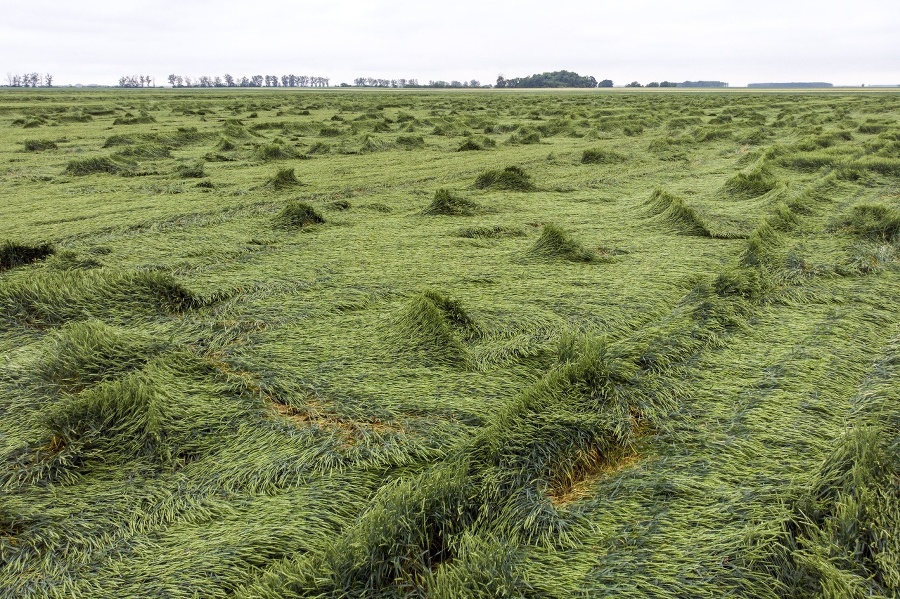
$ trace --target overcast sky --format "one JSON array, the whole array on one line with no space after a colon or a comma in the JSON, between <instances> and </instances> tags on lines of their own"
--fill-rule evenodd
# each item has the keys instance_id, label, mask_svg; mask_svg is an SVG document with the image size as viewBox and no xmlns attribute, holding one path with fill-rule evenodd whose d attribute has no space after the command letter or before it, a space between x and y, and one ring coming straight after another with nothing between
<instances>
[{"instance_id":1,"label":"overcast sky","mask_svg":"<svg viewBox=\"0 0 900 599\"><path fill-rule=\"evenodd\" d=\"M564 69L616 83L715 79L740 87L750 82L823 81L838 84L900 84L900 0L751 0L633 0L626 2L555 0L457 0L439 3L402 0L118 0L4 0L0 22L0 75L25 72L53 73L57 85L80 83L115 84L123 74L150 74L162 85L170 73L190 76L292 74L330 77L332 86L362 76L432 80L476 80L493 84L498 74L511 77Z\"/></svg>"}]
</instances>

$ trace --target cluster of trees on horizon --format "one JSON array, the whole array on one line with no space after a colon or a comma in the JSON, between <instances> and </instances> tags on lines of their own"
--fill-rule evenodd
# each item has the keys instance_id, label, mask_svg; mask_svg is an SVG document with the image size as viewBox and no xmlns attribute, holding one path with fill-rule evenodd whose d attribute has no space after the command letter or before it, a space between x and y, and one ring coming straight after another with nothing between
<instances>
[{"instance_id":1,"label":"cluster of trees on horizon","mask_svg":"<svg viewBox=\"0 0 900 599\"><path fill-rule=\"evenodd\" d=\"M496 85L484 84L475 79L467 81L430 81L426 84L419 83L418 79L358 77L353 80L354 87L401 88L542 88L613 88L613 81L609 79L598 81L592 76L582 76L574 72L561 70L508 79L501 75L497 77ZM200 76L195 78L171 74L166 79L173 88L269 87L306 87L321 88L330 86L330 77L286 75L258 75L237 77L227 74L220 76ZM53 75L34 73L20 74L7 73L7 83L9 87L52 87ZM643 85L636 80L624 86L635 88L641 87L656 88L691 87L717 88L728 87L728 83L720 81L651 82ZM118 87L129 88L156 87L155 79L149 75L132 75L120 77ZM795 82L791 83L750 83L747 87L832 87L832 83L816 82ZM346 83L341 83L339 87L352 87Z\"/></svg>"},{"instance_id":2,"label":"cluster of trees on horizon","mask_svg":"<svg viewBox=\"0 0 900 599\"><path fill-rule=\"evenodd\" d=\"M389 79L366 77L359 77L353 80L353 86L360 87L403 88L473 88L492 87L489 85L482 85L479 80L474 79L467 81L463 81L453 80L449 82L441 80L436 81L431 80L426 84L420 84L418 79ZM342 83L340 87L350 87L350 84Z\"/></svg>"},{"instance_id":3,"label":"cluster of trees on horizon","mask_svg":"<svg viewBox=\"0 0 900 599\"><path fill-rule=\"evenodd\" d=\"M13 87L37 87L39 86L52 87L53 75L48 73L43 76L36 72L19 75L7 72L7 78L8 86Z\"/></svg>"},{"instance_id":4,"label":"cluster of trees on horizon","mask_svg":"<svg viewBox=\"0 0 900 599\"><path fill-rule=\"evenodd\" d=\"M299 76L292 74L279 76L275 75L258 75L237 77L227 74L221 76L201 76L194 78L174 74L170 74L167 79L171 87L199 87L203 88L212 87L328 87L330 81L329 77L309 76L303 75Z\"/></svg>"},{"instance_id":5,"label":"cluster of trees on horizon","mask_svg":"<svg viewBox=\"0 0 900 599\"><path fill-rule=\"evenodd\" d=\"M581 76L574 72L563 70L550 72L523 77L507 79L502 75L498 76L495 87L500 88L557 88L561 87L580 88L613 87L612 81L607 79L599 82L592 76Z\"/></svg>"}]
</instances>

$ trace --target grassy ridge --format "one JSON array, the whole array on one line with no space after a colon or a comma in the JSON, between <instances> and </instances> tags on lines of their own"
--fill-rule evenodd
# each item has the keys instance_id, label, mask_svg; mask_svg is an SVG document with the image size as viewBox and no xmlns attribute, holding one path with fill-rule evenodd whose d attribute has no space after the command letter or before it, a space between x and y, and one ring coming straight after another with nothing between
<instances>
[{"instance_id":1,"label":"grassy ridge","mask_svg":"<svg viewBox=\"0 0 900 599\"><path fill-rule=\"evenodd\" d=\"M6 228L0 287L0 596L510 597L722 597L892 596L900 592L896 384L898 288L897 107L890 94L298 93L167 92L0 93L0 179L11 192L0 213Z\"/></svg>"}]
</instances>

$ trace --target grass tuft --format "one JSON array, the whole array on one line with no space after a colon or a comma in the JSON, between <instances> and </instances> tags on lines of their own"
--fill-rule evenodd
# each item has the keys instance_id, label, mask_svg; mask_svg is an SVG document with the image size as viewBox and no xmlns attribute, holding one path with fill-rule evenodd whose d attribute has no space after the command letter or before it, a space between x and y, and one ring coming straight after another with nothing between
<instances>
[{"instance_id":1,"label":"grass tuft","mask_svg":"<svg viewBox=\"0 0 900 599\"><path fill-rule=\"evenodd\" d=\"M774 189L778 183L777 179L771 171L764 167L760 167L747 173L739 173L728 179L725 184L724 189L731 196L737 198L750 198L760 196Z\"/></svg>"},{"instance_id":2,"label":"grass tuft","mask_svg":"<svg viewBox=\"0 0 900 599\"><path fill-rule=\"evenodd\" d=\"M432 202L423 210L423 214L432 215L469 216L482 212L481 208L477 203L455 195L448 190L442 188L436 191Z\"/></svg>"},{"instance_id":3,"label":"grass tuft","mask_svg":"<svg viewBox=\"0 0 900 599\"><path fill-rule=\"evenodd\" d=\"M459 237L477 239L492 239L514 237L522 237L527 235L523 228L503 225L488 225L484 226L479 226L467 227L459 229L454 232L455 236Z\"/></svg>"},{"instance_id":4,"label":"grass tuft","mask_svg":"<svg viewBox=\"0 0 900 599\"><path fill-rule=\"evenodd\" d=\"M491 170L481 173L475 180L475 188L480 189L515 191L533 191L535 188L530 176L524 170L517 166L510 166L500 170Z\"/></svg>"},{"instance_id":5,"label":"grass tuft","mask_svg":"<svg viewBox=\"0 0 900 599\"><path fill-rule=\"evenodd\" d=\"M25 151L30 152L37 152L56 149L58 148L57 144L51 140L27 140L23 142Z\"/></svg>"},{"instance_id":6,"label":"grass tuft","mask_svg":"<svg viewBox=\"0 0 900 599\"><path fill-rule=\"evenodd\" d=\"M551 260L562 260L587 263L605 261L598 252L585 248L560 226L550 223L543 225L541 236L530 249L527 255L532 258Z\"/></svg>"},{"instance_id":7,"label":"grass tuft","mask_svg":"<svg viewBox=\"0 0 900 599\"><path fill-rule=\"evenodd\" d=\"M864 204L854 206L850 216L840 224L855 235L875 240L900 240L900 211L882 204Z\"/></svg>"},{"instance_id":8,"label":"grass tuft","mask_svg":"<svg viewBox=\"0 0 900 599\"><path fill-rule=\"evenodd\" d=\"M274 217L273 222L276 227L290 229L301 228L307 226L324 223L325 219L310 205L304 202L296 201L291 201Z\"/></svg>"},{"instance_id":9,"label":"grass tuft","mask_svg":"<svg viewBox=\"0 0 900 599\"><path fill-rule=\"evenodd\" d=\"M298 186L302 183L297 179L294 168L287 168L283 169L279 169L275 175L267 181L267 185L279 190Z\"/></svg>"},{"instance_id":10,"label":"grass tuft","mask_svg":"<svg viewBox=\"0 0 900 599\"><path fill-rule=\"evenodd\" d=\"M582 154L581 163L584 164L612 164L626 161L626 157L623 155L617 152L600 148L585 149Z\"/></svg>"}]
</instances>

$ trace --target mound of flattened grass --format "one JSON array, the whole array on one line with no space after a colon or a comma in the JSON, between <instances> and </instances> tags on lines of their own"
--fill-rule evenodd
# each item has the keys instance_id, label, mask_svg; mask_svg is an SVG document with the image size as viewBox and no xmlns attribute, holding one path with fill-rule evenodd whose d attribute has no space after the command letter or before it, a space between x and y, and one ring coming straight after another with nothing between
<instances>
[{"instance_id":1,"label":"mound of flattened grass","mask_svg":"<svg viewBox=\"0 0 900 599\"><path fill-rule=\"evenodd\" d=\"M598 252L585 248L560 226L548 222L543 227L540 237L528 252L528 257L549 260L563 260L575 262L584 262L588 263L601 261L601 257Z\"/></svg>"},{"instance_id":2,"label":"mound of flattened grass","mask_svg":"<svg viewBox=\"0 0 900 599\"><path fill-rule=\"evenodd\" d=\"M267 181L266 185L280 190L301 185L301 183L297 178L293 168L287 168L283 169L279 169L275 175Z\"/></svg>"},{"instance_id":3,"label":"mound of flattened grass","mask_svg":"<svg viewBox=\"0 0 900 599\"><path fill-rule=\"evenodd\" d=\"M651 196L650 200L645 204L651 214L659 216L664 221L683 234L707 237L712 237L711 231L702 217L695 209L686 205L682 199L663 190L657 188Z\"/></svg>"},{"instance_id":4,"label":"mound of flattened grass","mask_svg":"<svg viewBox=\"0 0 900 599\"><path fill-rule=\"evenodd\" d=\"M526 235L526 232L521 228L502 225L489 225L485 226L477 226L462 228L455 231L454 235L458 237L477 239L485 239L515 237L521 237Z\"/></svg>"},{"instance_id":5,"label":"mound of flattened grass","mask_svg":"<svg viewBox=\"0 0 900 599\"><path fill-rule=\"evenodd\" d=\"M847 230L859 236L877 240L886 239L895 239L900 237L900 211L882 204L862 204L854 207L849 217L841 223Z\"/></svg>"},{"instance_id":6,"label":"mound of flattened grass","mask_svg":"<svg viewBox=\"0 0 900 599\"><path fill-rule=\"evenodd\" d=\"M423 212L423 214L434 215L469 216L477 214L482 211L479 205L472 201L455 195L445 189L438 189L435 193L434 198L430 205Z\"/></svg>"},{"instance_id":7,"label":"mound of flattened grass","mask_svg":"<svg viewBox=\"0 0 900 599\"><path fill-rule=\"evenodd\" d=\"M297 157L298 153L292 146L287 145L277 142L266 144L262 144L256 147L253 152L253 158L260 161L269 161L290 159Z\"/></svg>"},{"instance_id":8,"label":"mound of flattened grass","mask_svg":"<svg viewBox=\"0 0 900 599\"><path fill-rule=\"evenodd\" d=\"M467 360L463 341L474 339L480 334L478 326L465 310L460 302L444 294L429 289L412 297L400 313L395 331L397 344L403 349L423 352L432 359L444 364L461 365Z\"/></svg>"},{"instance_id":9,"label":"mound of flattened grass","mask_svg":"<svg viewBox=\"0 0 900 599\"><path fill-rule=\"evenodd\" d=\"M727 180L724 186L725 191L731 196L737 198L750 198L759 196L769 192L776 187L778 182L776 177L768 169L761 167L747 173L739 173Z\"/></svg>"},{"instance_id":10,"label":"mound of flattened grass","mask_svg":"<svg viewBox=\"0 0 900 599\"><path fill-rule=\"evenodd\" d=\"M274 217L273 222L276 227L286 229L291 229L300 228L307 226L324 223L325 219L310 205L304 202L298 201L291 201L286 204L278 214Z\"/></svg>"},{"instance_id":11,"label":"mound of flattened grass","mask_svg":"<svg viewBox=\"0 0 900 599\"><path fill-rule=\"evenodd\" d=\"M26 152L38 152L48 150L57 149L58 147L54 141L50 140L40 140L37 139L33 140L27 140L23 142L24 148Z\"/></svg>"},{"instance_id":12,"label":"mound of flattened grass","mask_svg":"<svg viewBox=\"0 0 900 599\"><path fill-rule=\"evenodd\" d=\"M619 153L614 151L597 148L583 150L581 161L582 164L612 164L626 161L626 157Z\"/></svg>"},{"instance_id":13,"label":"mound of flattened grass","mask_svg":"<svg viewBox=\"0 0 900 599\"><path fill-rule=\"evenodd\" d=\"M475 188L480 189L516 191L531 191L536 188L530 176L521 168L517 166L510 166L500 170L489 170L482 173L477 177L474 184Z\"/></svg>"},{"instance_id":14,"label":"mound of flattened grass","mask_svg":"<svg viewBox=\"0 0 900 599\"><path fill-rule=\"evenodd\" d=\"M81 176L100 173L117 174L127 174L133 171L136 165L123 158L117 160L112 157L89 157L70 160L66 167L65 172L72 175Z\"/></svg>"}]
</instances>

